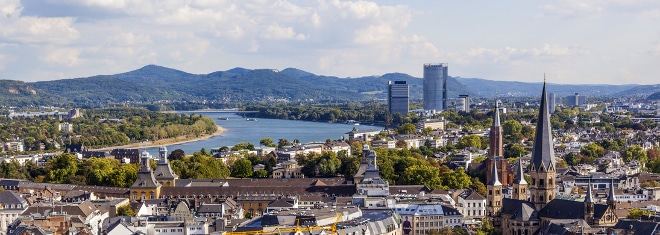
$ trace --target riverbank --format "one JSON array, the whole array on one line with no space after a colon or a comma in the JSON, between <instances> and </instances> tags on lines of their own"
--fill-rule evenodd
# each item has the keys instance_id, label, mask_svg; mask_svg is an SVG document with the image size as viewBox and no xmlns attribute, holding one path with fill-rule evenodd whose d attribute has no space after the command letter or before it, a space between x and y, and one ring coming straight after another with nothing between
<instances>
[{"instance_id":1,"label":"riverbank","mask_svg":"<svg viewBox=\"0 0 660 235\"><path fill-rule=\"evenodd\" d=\"M227 130L221 126L216 125L217 131L209 135L205 135L198 137L194 137L182 136L174 138L170 138L153 141L146 141L138 143L134 143L120 146L115 146L97 149L92 150L95 151L103 151L115 149L133 149L137 148L139 149L156 147L173 145L186 143L209 139L209 138L220 135Z\"/></svg>"}]
</instances>

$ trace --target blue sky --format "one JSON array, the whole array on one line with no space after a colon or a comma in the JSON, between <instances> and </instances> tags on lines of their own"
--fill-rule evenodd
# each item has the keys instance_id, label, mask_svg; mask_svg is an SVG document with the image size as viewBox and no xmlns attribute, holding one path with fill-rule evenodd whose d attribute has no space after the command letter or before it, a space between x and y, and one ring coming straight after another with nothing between
<instances>
[{"instance_id":1,"label":"blue sky","mask_svg":"<svg viewBox=\"0 0 660 235\"><path fill-rule=\"evenodd\" d=\"M449 63L449 76L474 77L496 80L541 82L545 73L549 82L567 84L660 84L660 0L575 0L541 1L508 0L494 1L459 1L429 0L387 1L291 0L272 1L258 0L225 1L207 0L194 1L106 0L0 0L0 79L38 81L121 73L154 64L194 73L206 73L238 67L283 69L293 67L317 74L345 77L354 77L399 72L421 77L423 63Z\"/></svg>"}]
</instances>

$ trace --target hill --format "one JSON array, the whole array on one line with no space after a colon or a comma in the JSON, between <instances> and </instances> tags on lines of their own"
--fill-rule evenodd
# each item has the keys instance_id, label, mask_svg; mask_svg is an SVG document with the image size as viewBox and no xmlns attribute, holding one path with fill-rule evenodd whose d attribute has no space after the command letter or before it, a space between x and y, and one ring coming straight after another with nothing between
<instances>
[{"instance_id":1,"label":"hill","mask_svg":"<svg viewBox=\"0 0 660 235\"><path fill-rule=\"evenodd\" d=\"M389 73L379 76L368 76L352 78L318 75L295 68L287 68L283 70L234 68L226 71L218 71L207 74L195 74L156 65L148 65L132 71L111 75L100 75L84 78L67 79L29 83L7 80L0 81L0 100L6 105L20 106L27 105L63 105L75 103L77 105L99 106L119 102L139 102L174 101L191 103L235 103L282 100L297 101L311 100L318 101L354 101L380 99L386 99L388 81L404 80L410 85L410 97L414 100L423 98L423 79L400 73ZM539 83L497 81L475 78L448 77L448 97L452 98L464 94L477 98L481 97L490 98L497 96L532 97L536 95L541 87ZM587 96L606 96L614 94L618 96L648 95L660 89L660 85L641 86L633 85L565 85L548 83L548 91L561 96L571 95L577 92Z\"/></svg>"}]
</instances>

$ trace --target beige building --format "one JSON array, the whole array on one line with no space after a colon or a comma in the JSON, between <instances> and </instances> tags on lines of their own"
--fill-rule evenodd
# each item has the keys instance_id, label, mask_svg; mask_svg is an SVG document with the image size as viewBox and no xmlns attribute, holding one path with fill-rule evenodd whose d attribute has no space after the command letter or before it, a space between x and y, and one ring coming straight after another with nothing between
<instances>
[{"instance_id":1,"label":"beige building","mask_svg":"<svg viewBox=\"0 0 660 235\"><path fill-rule=\"evenodd\" d=\"M275 169L272 174L272 178L304 178L304 174L301 172L302 168L303 167L298 166L296 161L287 161L281 164L281 168Z\"/></svg>"}]
</instances>

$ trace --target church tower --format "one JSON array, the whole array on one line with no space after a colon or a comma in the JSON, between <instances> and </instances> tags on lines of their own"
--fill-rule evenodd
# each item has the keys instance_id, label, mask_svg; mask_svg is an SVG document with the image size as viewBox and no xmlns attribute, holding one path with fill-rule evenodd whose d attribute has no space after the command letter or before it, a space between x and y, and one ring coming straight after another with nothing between
<instances>
[{"instance_id":1,"label":"church tower","mask_svg":"<svg viewBox=\"0 0 660 235\"><path fill-rule=\"evenodd\" d=\"M502 191L502 185L498 178L497 170L497 166L496 162L493 162L492 170L490 173L491 177L491 181L488 182L487 187L487 215L493 219L493 226L500 226L499 216L502 208L502 200L503 196Z\"/></svg>"},{"instance_id":2,"label":"church tower","mask_svg":"<svg viewBox=\"0 0 660 235\"><path fill-rule=\"evenodd\" d=\"M535 137L533 147L529 173L531 177L530 194L530 201L535 204L537 210L540 210L555 198L555 189L556 165L550 121L550 116L548 110L548 104L546 90L546 85L544 81Z\"/></svg>"},{"instance_id":3,"label":"church tower","mask_svg":"<svg viewBox=\"0 0 660 235\"><path fill-rule=\"evenodd\" d=\"M522 159L519 159L515 178L513 182L513 190L512 197L513 199L522 200L528 200L528 190L527 192L528 184L524 177L524 173L522 165Z\"/></svg>"},{"instance_id":4,"label":"church tower","mask_svg":"<svg viewBox=\"0 0 660 235\"><path fill-rule=\"evenodd\" d=\"M614 193L614 179L612 179L610 185L607 201L606 201L608 206L614 211L616 210L616 201Z\"/></svg>"},{"instance_id":5,"label":"church tower","mask_svg":"<svg viewBox=\"0 0 660 235\"><path fill-rule=\"evenodd\" d=\"M159 147L159 160L157 164L156 168L154 172L155 179L163 186L168 187L175 187L175 181L178 177L172 170L169 164L167 157L168 152L166 146Z\"/></svg>"},{"instance_id":6,"label":"church tower","mask_svg":"<svg viewBox=\"0 0 660 235\"><path fill-rule=\"evenodd\" d=\"M144 151L141 155L141 167L138 173L137 178L133 185L129 187L130 192L132 200L137 201L141 201L147 199L156 199L160 197L160 192L161 184L157 182L151 170L149 161L151 157L148 152Z\"/></svg>"},{"instance_id":7,"label":"church tower","mask_svg":"<svg viewBox=\"0 0 660 235\"><path fill-rule=\"evenodd\" d=\"M594 203L592 193L592 186L590 180L587 187L587 190L584 202L584 220L588 222L586 223L593 224L594 212Z\"/></svg>"},{"instance_id":8,"label":"church tower","mask_svg":"<svg viewBox=\"0 0 660 235\"><path fill-rule=\"evenodd\" d=\"M512 180L510 176L510 172L507 167L507 162L503 156L503 133L499 113L499 103L500 102L496 101L496 107L494 111L493 119L493 123L490 128L489 137L490 142L489 147L489 151L488 156L484 163L486 166L486 182L491 182L491 174L493 163L497 164L498 172L497 174L501 183L505 185L508 185L512 183Z\"/></svg>"},{"instance_id":9,"label":"church tower","mask_svg":"<svg viewBox=\"0 0 660 235\"><path fill-rule=\"evenodd\" d=\"M496 101L496 107L494 111L493 123L490 129L489 135L490 139L489 152L489 157L494 156L503 156L503 133L501 125L500 117L499 112L499 103L500 102Z\"/></svg>"}]
</instances>

